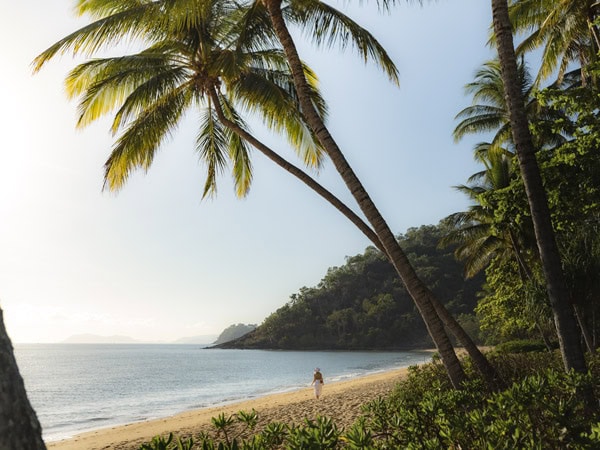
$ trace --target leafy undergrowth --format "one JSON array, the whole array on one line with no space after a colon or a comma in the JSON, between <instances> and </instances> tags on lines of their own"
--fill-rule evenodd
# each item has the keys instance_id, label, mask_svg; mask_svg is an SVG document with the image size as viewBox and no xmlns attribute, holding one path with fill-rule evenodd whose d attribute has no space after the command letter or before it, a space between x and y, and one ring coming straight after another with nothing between
<instances>
[{"instance_id":1,"label":"leafy undergrowth","mask_svg":"<svg viewBox=\"0 0 600 450\"><path fill-rule=\"evenodd\" d=\"M172 450L353 449L587 449L600 448L600 355L589 360L589 374L564 373L558 353L531 353L517 354L491 353L487 355L509 387L501 392L489 392L482 381L476 375L468 360L463 361L471 380L460 390L452 390L441 364L434 359L434 363L410 368L408 379L401 382L387 398L380 398L363 406L361 418L347 430L339 429L331 419L323 417L297 424L271 423L259 431L256 427L258 416L255 411L238 413L229 417L221 415L211 420L216 432L213 436L203 433L191 438L155 437L152 441L141 446L139 450Z\"/></svg>"}]
</instances>

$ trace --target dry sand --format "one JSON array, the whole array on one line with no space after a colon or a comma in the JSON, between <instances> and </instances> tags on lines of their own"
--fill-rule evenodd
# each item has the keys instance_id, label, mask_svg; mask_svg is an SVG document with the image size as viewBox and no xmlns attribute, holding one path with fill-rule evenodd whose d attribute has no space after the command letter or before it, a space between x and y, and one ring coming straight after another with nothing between
<instances>
[{"instance_id":1,"label":"dry sand","mask_svg":"<svg viewBox=\"0 0 600 450\"><path fill-rule=\"evenodd\" d=\"M407 369L398 369L351 380L328 384L326 378L321 398L317 401L313 395L313 389L309 387L293 392L271 395L243 402L185 412L174 416L155 420L140 422L84 433L63 441L49 442L47 446L49 450L93 450L106 449L129 450L138 449L141 443L147 442L157 435L168 435L171 431L177 437L194 436L200 431L206 431L214 435L214 428L211 423L211 418L222 414L231 415L241 410L246 411L256 410L259 416L258 430L270 422L277 422L301 424L307 419L314 419L319 415L331 417L339 427L349 427L361 413L361 405L379 397L387 395L398 381L407 376Z\"/></svg>"}]
</instances>

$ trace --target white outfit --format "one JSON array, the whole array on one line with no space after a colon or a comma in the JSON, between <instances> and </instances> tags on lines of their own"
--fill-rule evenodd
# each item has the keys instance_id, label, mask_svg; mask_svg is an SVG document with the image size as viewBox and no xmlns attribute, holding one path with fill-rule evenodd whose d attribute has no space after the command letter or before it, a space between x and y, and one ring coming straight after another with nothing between
<instances>
[{"instance_id":1,"label":"white outfit","mask_svg":"<svg viewBox=\"0 0 600 450\"><path fill-rule=\"evenodd\" d=\"M314 384L314 392L316 397L319 397L321 393L323 385L323 384L321 381L317 380Z\"/></svg>"}]
</instances>

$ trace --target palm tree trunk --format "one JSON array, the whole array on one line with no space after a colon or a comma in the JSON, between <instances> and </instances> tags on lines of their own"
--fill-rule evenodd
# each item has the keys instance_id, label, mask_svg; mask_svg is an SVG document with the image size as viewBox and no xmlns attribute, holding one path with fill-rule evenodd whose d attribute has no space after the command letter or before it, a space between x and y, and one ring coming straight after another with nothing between
<instances>
[{"instance_id":1,"label":"palm tree trunk","mask_svg":"<svg viewBox=\"0 0 600 450\"><path fill-rule=\"evenodd\" d=\"M579 335L572 306L569 301L569 295L551 222L550 214L539 168L537 163L520 90L513 41L511 24L509 18L507 0L492 0L492 8L494 27L511 126L521 173L531 212L539 252L546 281L548 294L552 308L565 370L573 369L578 372L586 372L586 364L579 340Z\"/></svg>"},{"instance_id":2,"label":"palm tree trunk","mask_svg":"<svg viewBox=\"0 0 600 450\"><path fill-rule=\"evenodd\" d=\"M41 427L35 412L28 400L22 377L19 372L11 342L4 325L2 310L0 308L0 449L21 450L45 450L46 447L42 439Z\"/></svg>"},{"instance_id":3,"label":"palm tree trunk","mask_svg":"<svg viewBox=\"0 0 600 450\"><path fill-rule=\"evenodd\" d=\"M266 0L266 5L275 31L283 47L291 69L302 112L311 128L317 137L350 191L384 247L386 253L400 276L417 307L435 344L453 386L458 389L466 377L442 323L430 299L430 294L427 288L419 279L393 234L356 176L327 129L318 113L311 102L308 88L296 47L282 17L280 6L280 0Z\"/></svg>"}]
</instances>

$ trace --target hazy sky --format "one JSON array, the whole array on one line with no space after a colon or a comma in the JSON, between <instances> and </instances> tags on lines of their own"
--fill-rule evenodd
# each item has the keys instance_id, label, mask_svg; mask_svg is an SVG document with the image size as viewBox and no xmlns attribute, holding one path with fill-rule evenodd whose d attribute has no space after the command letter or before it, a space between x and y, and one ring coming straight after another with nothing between
<instances>
[{"instance_id":1,"label":"hazy sky","mask_svg":"<svg viewBox=\"0 0 600 450\"><path fill-rule=\"evenodd\" d=\"M87 23L73 17L71 0L0 0L0 109L2 130L0 156L0 302L12 342L58 342L74 334L127 335L140 340L169 341L185 336L217 334L232 323L260 323L303 286L315 286L330 267L343 265L347 256L363 252L370 242L333 208L255 151L253 157L255 180L248 198L237 200L227 173L221 179L217 198L201 201L205 171L193 149L195 130L193 113L160 151L148 173L137 172L117 195L102 191L103 164L113 144L106 120L83 130L75 130L76 104L65 99L63 79L75 62L67 55L53 61L34 77L29 66L36 55L62 37ZM480 64L493 55L486 44L491 16L489 0L439 0L420 7L410 2L402 3L388 15L378 13L374 3L333 2L380 39L400 69L401 87L394 87L375 68L365 66L352 51L317 51L308 44L298 45L302 56L317 72L330 109L330 129L394 232L401 233L410 227L437 223L442 217L466 207L466 200L451 187L462 183L478 169L472 158L473 140L454 145L451 134L456 113L470 102L462 90ZM354 207L329 163L315 177ZM297 163L295 158L280 140L256 126L256 134Z\"/></svg>"}]
</instances>

